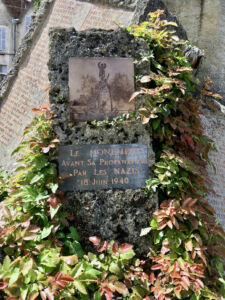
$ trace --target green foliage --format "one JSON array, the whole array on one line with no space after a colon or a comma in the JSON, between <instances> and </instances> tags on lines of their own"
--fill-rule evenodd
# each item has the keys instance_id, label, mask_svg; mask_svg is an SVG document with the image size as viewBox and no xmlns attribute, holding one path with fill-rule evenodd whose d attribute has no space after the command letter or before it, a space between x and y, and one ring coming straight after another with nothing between
<instances>
[{"instance_id":1,"label":"green foliage","mask_svg":"<svg viewBox=\"0 0 225 300\"><path fill-rule=\"evenodd\" d=\"M153 133L154 142L157 146L157 160L154 171L155 176L147 181L146 188L146 193L150 195L159 191L161 203L160 209L155 212L150 228L145 232L150 234L154 241L154 247L152 251L152 270L156 272L155 277L155 284L152 291L156 299L221 299L224 294L224 277L222 259L225 255L224 239L225 235L222 229L213 220L214 209L202 198L207 194L207 188L205 184L207 177L206 166L209 161L208 154L214 147L204 135L199 116L201 103L193 99L192 94L194 90L194 79L192 75L192 70L182 52L182 42L175 36L173 31L165 29L166 25L176 26L176 24L159 19L162 13L159 9L156 13L150 13L150 20L138 26L133 26L128 29L132 34L145 40L151 50L150 55L141 58L151 64L151 74L138 78L140 90L133 95L132 100L141 94L146 100L146 105L139 110L143 124L150 123ZM216 93L213 97L219 97Z\"/></svg>"},{"instance_id":2,"label":"green foliage","mask_svg":"<svg viewBox=\"0 0 225 300\"><path fill-rule=\"evenodd\" d=\"M134 112L120 115L121 116L116 117L111 120L108 120L108 118L102 121L97 121L95 120L91 122L91 125L97 127L107 126L107 125L111 126L115 126L117 124L123 123L127 121L134 120L140 120L140 118L139 114L135 113L137 112L135 110Z\"/></svg>"},{"instance_id":3,"label":"green foliage","mask_svg":"<svg viewBox=\"0 0 225 300\"><path fill-rule=\"evenodd\" d=\"M41 0L35 0L33 4L34 4L35 8L35 10L39 10L37 9L39 8L41 4Z\"/></svg>"},{"instance_id":4,"label":"green foliage","mask_svg":"<svg viewBox=\"0 0 225 300\"><path fill-rule=\"evenodd\" d=\"M10 178L10 174L9 174L6 172L0 169L0 203L8 194L8 183Z\"/></svg>"}]
</instances>

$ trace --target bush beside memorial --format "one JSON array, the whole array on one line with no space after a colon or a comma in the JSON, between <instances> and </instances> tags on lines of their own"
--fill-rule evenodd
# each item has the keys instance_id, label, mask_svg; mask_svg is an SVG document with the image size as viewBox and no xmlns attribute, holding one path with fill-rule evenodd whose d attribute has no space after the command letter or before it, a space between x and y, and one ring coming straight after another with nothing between
<instances>
[{"instance_id":1,"label":"bush beside memorial","mask_svg":"<svg viewBox=\"0 0 225 300\"><path fill-rule=\"evenodd\" d=\"M161 205L155 212L150 226L142 230L141 235L153 239L154 243L147 257L140 257L134 253L132 245L125 243L120 245L115 241L103 241L97 236L90 237L90 242L97 247L97 254L90 253L85 254L81 246L82 242L76 229L69 224L76 223L71 213L62 210L67 201L65 194L58 189L59 180L55 166L59 139L54 136L51 123L54 114L45 107L35 112L42 113L25 131L25 138L21 146L14 152L23 151L24 155L18 162L17 174L11 178L3 177L0 191L2 200L0 208L1 218L1 231L0 244L6 255L0 270L0 288L7 295L7 299L109 299L166 299L189 299L193 300L212 299L223 300L225 295L223 260L225 250L224 245L224 232L214 220L212 208L204 200L207 190L207 175L205 169L208 159L208 153L213 147L210 141L203 136L199 117L200 103L192 98L194 82L191 68L180 50L183 44L172 32L165 29L167 25L176 26L176 24L160 20L161 10L150 15L150 20L138 26L133 26L128 30L134 35L144 39L149 47L149 55L142 58L151 66L151 73L138 79L139 90L132 96L144 98L146 103L138 112L144 124L150 123L153 132L154 146L156 153L155 176L147 181L145 192L147 197L158 191ZM118 126L116 121L111 125L105 126ZM100 129L106 122L98 124Z\"/></svg>"}]
</instances>

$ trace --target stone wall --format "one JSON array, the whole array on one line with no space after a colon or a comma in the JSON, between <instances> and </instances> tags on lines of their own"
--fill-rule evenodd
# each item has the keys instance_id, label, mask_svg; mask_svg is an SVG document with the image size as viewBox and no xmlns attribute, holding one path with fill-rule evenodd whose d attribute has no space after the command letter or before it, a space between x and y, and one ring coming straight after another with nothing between
<instances>
[{"instance_id":1,"label":"stone wall","mask_svg":"<svg viewBox=\"0 0 225 300\"><path fill-rule=\"evenodd\" d=\"M205 56L198 71L198 76L202 82L208 76L214 81L214 88L216 92L224 96L225 96L225 63L224 49L225 41L225 2L221 0L163 0L171 12L177 17L184 27L187 33L188 38L192 44L205 51ZM225 97L221 102L225 104Z\"/></svg>"},{"instance_id":2,"label":"stone wall","mask_svg":"<svg viewBox=\"0 0 225 300\"><path fill-rule=\"evenodd\" d=\"M225 130L225 116L221 114L216 115L208 110L204 110L204 114L201 118L205 130L205 134L215 142L216 150L210 152L210 158L216 169L216 173L211 166L208 166L208 170L210 181L208 184L210 189L210 194L206 197L209 202L214 208L216 212L217 217L224 229L225 229L225 205L224 207L225 199L225 138L224 134Z\"/></svg>"},{"instance_id":3,"label":"stone wall","mask_svg":"<svg viewBox=\"0 0 225 300\"><path fill-rule=\"evenodd\" d=\"M56 114L54 121L54 130L60 141L60 145L79 145L94 144L98 145L119 144L142 144L147 145L148 153L149 175L151 175L153 166L155 159L151 141L151 134L149 126L142 125L140 121L128 121L121 124L109 125L98 127L86 122L73 123L69 122L69 93L68 62L70 57L131 57L135 59L140 60L141 53L148 53L148 49L143 41L136 39L124 30L113 31L99 30L89 30L78 33L73 29L53 29L50 33L50 57L48 65L50 71L49 75L50 81L50 99L51 107ZM88 237L92 235L98 235L107 240L115 239L121 242L129 242L139 247L142 251L147 252L149 244L146 239L140 238L141 229L149 226L150 216L151 210L157 207L157 198L147 198L141 189L130 190L112 190L88 192L68 192L67 197L69 201L67 208L73 214L76 221L76 227L84 239L87 249L89 249ZM139 63L136 67L136 72L144 74L149 71L145 64Z\"/></svg>"}]
</instances>

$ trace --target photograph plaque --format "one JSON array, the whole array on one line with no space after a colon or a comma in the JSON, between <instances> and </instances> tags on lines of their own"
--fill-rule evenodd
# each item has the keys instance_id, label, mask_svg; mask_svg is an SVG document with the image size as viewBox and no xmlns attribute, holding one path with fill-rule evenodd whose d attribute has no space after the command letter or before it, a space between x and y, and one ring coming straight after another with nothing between
<instances>
[{"instance_id":1,"label":"photograph plaque","mask_svg":"<svg viewBox=\"0 0 225 300\"><path fill-rule=\"evenodd\" d=\"M134 189L141 188L149 177L148 160L148 153L146 145L138 144L125 144L121 145L107 145L59 146L59 172L62 179L62 183L60 187L61 191L87 191L105 189Z\"/></svg>"},{"instance_id":2,"label":"photograph plaque","mask_svg":"<svg viewBox=\"0 0 225 300\"><path fill-rule=\"evenodd\" d=\"M135 110L134 102L128 102L134 90L134 64L132 58L119 58L111 57L107 58L103 57L84 57L82 58L74 57L69 58L69 88L70 92L69 115L69 119L71 122L76 121L84 121L103 120L107 118L110 120L117 116L125 113L129 113Z\"/></svg>"}]
</instances>

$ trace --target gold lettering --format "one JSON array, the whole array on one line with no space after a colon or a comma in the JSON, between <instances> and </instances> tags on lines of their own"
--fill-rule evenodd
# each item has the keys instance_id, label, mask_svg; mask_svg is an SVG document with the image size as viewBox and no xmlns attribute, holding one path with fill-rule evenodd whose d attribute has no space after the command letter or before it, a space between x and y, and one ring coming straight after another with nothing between
<instances>
[{"instance_id":1,"label":"gold lettering","mask_svg":"<svg viewBox=\"0 0 225 300\"><path fill-rule=\"evenodd\" d=\"M92 182L92 185L107 185L108 184L108 180L107 179L103 180L98 180L94 178Z\"/></svg>"},{"instance_id":2,"label":"gold lettering","mask_svg":"<svg viewBox=\"0 0 225 300\"><path fill-rule=\"evenodd\" d=\"M62 166L68 166L69 162L68 162L64 160L63 159Z\"/></svg>"},{"instance_id":3,"label":"gold lettering","mask_svg":"<svg viewBox=\"0 0 225 300\"><path fill-rule=\"evenodd\" d=\"M96 165L95 162L90 159L88 159L88 166L95 166Z\"/></svg>"},{"instance_id":4,"label":"gold lettering","mask_svg":"<svg viewBox=\"0 0 225 300\"><path fill-rule=\"evenodd\" d=\"M76 151L70 150L70 156L73 157L78 157L79 155L79 151Z\"/></svg>"},{"instance_id":5,"label":"gold lettering","mask_svg":"<svg viewBox=\"0 0 225 300\"><path fill-rule=\"evenodd\" d=\"M114 168L114 173L115 175L119 175L120 173L120 169L119 168L115 169L117 168Z\"/></svg>"},{"instance_id":6,"label":"gold lettering","mask_svg":"<svg viewBox=\"0 0 225 300\"><path fill-rule=\"evenodd\" d=\"M86 176L86 172L87 171L83 170L74 169L73 174L73 176Z\"/></svg>"},{"instance_id":7,"label":"gold lettering","mask_svg":"<svg viewBox=\"0 0 225 300\"><path fill-rule=\"evenodd\" d=\"M107 175L107 170L98 170L98 172L95 168L94 171L94 175L97 176L102 176Z\"/></svg>"}]
</instances>

